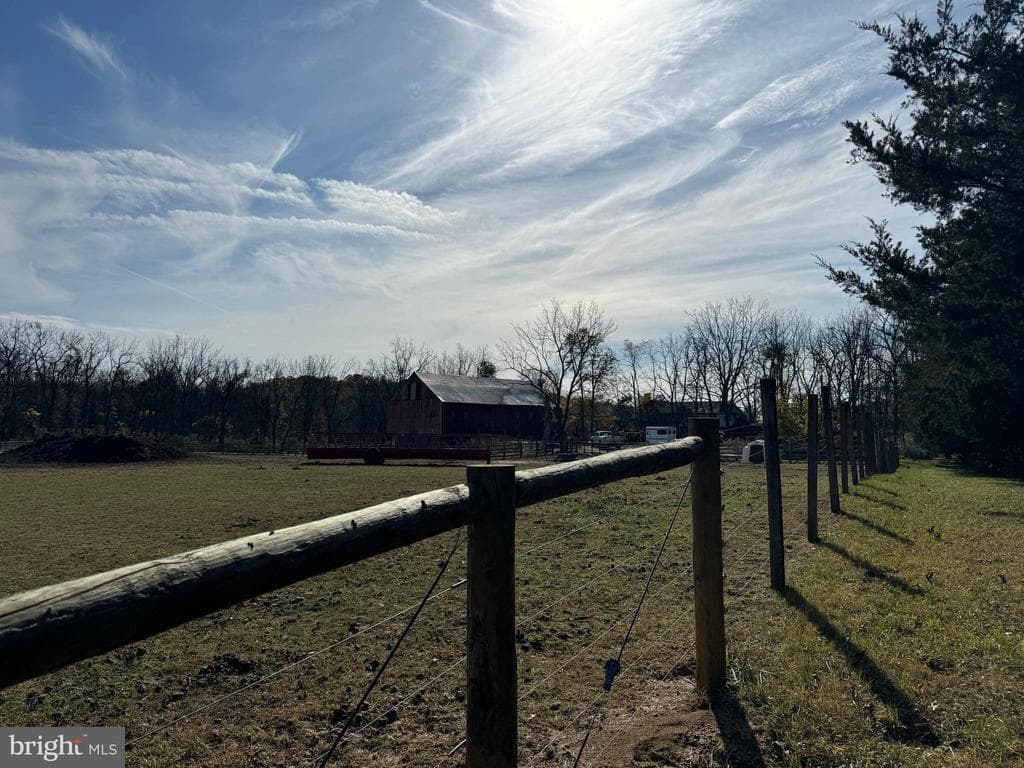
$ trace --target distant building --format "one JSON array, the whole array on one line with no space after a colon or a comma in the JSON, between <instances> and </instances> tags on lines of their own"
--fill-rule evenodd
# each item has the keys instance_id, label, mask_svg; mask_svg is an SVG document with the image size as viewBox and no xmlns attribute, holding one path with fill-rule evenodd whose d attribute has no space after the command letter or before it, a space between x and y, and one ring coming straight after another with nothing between
<instances>
[{"instance_id":1,"label":"distant building","mask_svg":"<svg viewBox=\"0 0 1024 768\"><path fill-rule=\"evenodd\" d=\"M737 427L749 425L750 420L747 414L733 402L723 403L719 401L701 401L697 402L687 402L683 404L690 416L703 417L717 417L722 427Z\"/></svg>"},{"instance_id":2,"label":"distant building","mask_svg":"<svg viewBox=\"0 0 1024 768\"><path fill-rule=\"evenodd\" d=\"M546 423L546 407L542 395L528 382L520 380L415 373L402 383L387 405L387 431L391 434L447 435L452 434L487 434L534 438L544 438Z\"/></svg>"},{"instance_id":3,"label":"distant building","mask_svg":"<svg viewBox=\"0 0 1024 768\"><path fill-rule=\"evenodd\" d=\"M643 416L646 422L652 424L657 423L672 424L678 427L680 434L686 434L687 420L690 416L701 417L717 417L722 428L744 426L750 423L747 413L733 403L728 403L701 401L670 402L662 399L652 399L643 404Z\"/></svg>"}]
</instances>

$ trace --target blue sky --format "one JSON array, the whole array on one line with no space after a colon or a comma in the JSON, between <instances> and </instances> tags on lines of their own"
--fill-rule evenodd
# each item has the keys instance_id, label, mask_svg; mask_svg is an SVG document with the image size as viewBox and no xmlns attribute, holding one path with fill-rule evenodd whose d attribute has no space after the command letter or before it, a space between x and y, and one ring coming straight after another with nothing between
<instances>
[{"instance_id":1,"label":"blue sky","mask_svg":"<svg viewBox=\"0 0 1024 768\"><path fill-rule=\"evenodd\" d=\"M865 215L890 219L901 236L911 237L915 212L890 208L868 167L850 166L841 120L898 110L901 91L884 73L885 48L851 19L890 19L896 11L934 19L933 3L758 1L609 2L576 0L253 2L35 2L4 3L0 18L0 312L145 335L178 332L207 336L227 351L254 356L330 353L340 358L371 356L398 334L439 347L492 343L549 298L596 299L619 324L619 336L638 338L674 330L687 307L745 293L819 314L837 311L846 301L822 276L811 254L840 258L838 245L867 235Z\"/></svg>"}]
</instances>

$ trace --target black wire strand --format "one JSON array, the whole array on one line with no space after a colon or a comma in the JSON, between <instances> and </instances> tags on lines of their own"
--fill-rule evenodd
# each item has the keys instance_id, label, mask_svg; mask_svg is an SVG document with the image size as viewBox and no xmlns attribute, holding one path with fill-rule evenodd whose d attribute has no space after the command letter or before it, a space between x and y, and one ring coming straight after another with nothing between
<instances>
[{"instance_id":1,"label":"black wire strand","mask_svg":"<svg viewBox=\"0 0 1024 768\"><path fill-rule=\"evenodd\" d=\"M666 531L631 620L620 646L617 658L606 663L605 670L604 694L610 693L616 677L619 673L623 655L651 586L654 577L679 515L680 510L692 480L692 468L690 474L682 491ZM587 728L582 742L573 763L573 768L577 768L588 743L599 713L600 704L595 709Z\"/></svg>"},{"instance_id":2,"label":"black wire strand","mask_svg":"<svg viewBox=\"0 0 1024 768\"><path fill-rule=\"evenodd\" d=\"M692 470L682 491L660 547L647 579L644 589L640 597L631 622L623 639L616 661L616 666L621 663L622 657L652 583L653 579L678 518L681 507L692 480Z\"/></svg>"},{"instance_id":3,"label":"black wire strand","mask_svg":"<svg viewBox=\"0 0 1024 768\"><path fill-rule=\"evenodd\" d=\"M340 646L372 631L414 610L417 606L411 605L379 620L370 625L308 653L297 659L281 666L257 679L190 710L181 715L138 736L133 737L126 742L126 747L130 747L178 724L189 720L195 716L281 675L305 664ZM462 579L430 597L428 602L432 602L466 584L466 579Z\"/></svg>"},{"instance_id":4,"label":"black wire strand","mask_svg":"<svg viewBox=\"0 0 1024 768\"><path fill-rule=\"evenodd\" d=\"M402 632L394 644L358 703L352 710L345 724L335 738L331 746L318 762L318 768L324 768L331 758L368 698L378 684L384 672L396 654L403 641L408 634L442 578L462 541L462 530L460 529L455 542L447 557L439 569L438 573Z\"/></svg>"}]
</instances>

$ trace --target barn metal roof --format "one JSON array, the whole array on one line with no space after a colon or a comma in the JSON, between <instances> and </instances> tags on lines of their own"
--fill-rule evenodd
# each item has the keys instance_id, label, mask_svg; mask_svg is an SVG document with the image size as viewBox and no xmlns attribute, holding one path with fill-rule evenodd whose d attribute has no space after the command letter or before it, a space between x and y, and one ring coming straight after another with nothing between
<instances>
[{"instance_id":1,"label":"barn metal roof","mask_svg":"<svg viewBox=\"0 0 1024 768\"><path fill-rule=\"evenodd\" d=\"M419 372L415 374L442 402L493 405L536 406L544 406L543 397L528 381L520 380L443 375Z\"/></svg>"}]
</instances>

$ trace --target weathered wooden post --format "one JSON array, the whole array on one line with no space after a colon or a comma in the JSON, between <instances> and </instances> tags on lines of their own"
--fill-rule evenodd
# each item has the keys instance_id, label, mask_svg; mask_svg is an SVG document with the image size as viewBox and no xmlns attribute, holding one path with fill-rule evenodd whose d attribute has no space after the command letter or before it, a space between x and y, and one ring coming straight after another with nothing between
<instances>
[{"instance_id":1,"label":"weathered wooden post","mask_svg":"<svg viewBox=\"0 0 1024 768\"><path fill-rule=\"evenodd\" d=\"M833 415L830 388L827 384L821 386L821 396L824 425L826 456L829 487L830 509L833 514L838 514L840 510L839 494L835 453Z\"/></svg>"},{"instance_id":2,"label":"weathered wooden post","mask_svg":"<svg viewBox=\"0 0 1024 768\"><path fill-rule=\"evenodd\" d=\"M724 687L726 670L721 514L722 510L719 434L720 425L717 418L689 418L688 431L690 435L700 437L703 445L701 456L693 465L691 483L695 637L696 685L699 690L711 692Z\"/></svg>"},{"instance_id":3,"label":"weathered wooden post","mask_svg":"<svg viewBox=\"0 0 1024 768\"><path fill-rule=\"evenodd\" d=\"M468 525L467 587L466 768L515 768L517 761L517 668L515 634L515 467L511 465L475 465L467 468L467 483L471 499L475 499L476 519Z\"/></svg>"},{"instance_id":4,"label":"weathered wooden post","mask_svg":"<svg viewBox=\"0 0 1024 768\"><path fill-rule=\"evenodd\" d=\"M840 443L841 465L841 489L843 494L849 494L849 477L848 473L849 463L849 450L850 446L849 435L849 401L844 401L840 403Z\"/></svg>"},{"instance_id":5,"label":"weathered wooden post","mask_svg":"<svg viewBox=\"0 0 1024 768\"><path fill-rule=\"evenodd\" d=\"M859 483L860 471L860 452L859 448L860 440L860 432L859 409L851 402L849 419L850 431L851 471L851 477L852 485L856 487Z\"/></svg>"},{"instance_id":6,"label":"weathered wooden post","mask_svg":"<svg viewBox=\"0 0 1024 768\"><path fill-rule=\"evenodd\" d=\"M877 474L880 470L878 459L876 443L876 436L874 427L873 408L869 407L865 414L865 423L866 427L865 438L866 458L867 470L868 474Z\"/></svg>"},{"instance_id":7,"label":"weathered wooden post","mask_svg":"<svg viewBox=\"0 0 1024 768\"><path fill-rule=\"evenodd\" d=\"M817 491L818 467L818 396L814 394L808 394L807 433L807 531L808 542L818 542L817 510L818 506Z\"/></svg>"},{"instance_id":8,"label":"weathered wooden post","mask_svg":"<svg viewBox=\"0 0 1024 768\"><path fill-rule=\"evenodd\" d=\"M862 404L860 412L861 426L861 449L862 469L861 476L865 480L872 471L869 458L869 449L870 433L867 407Z\"/></svg>"},{"instance_id":9,"label":"weathered wooden post","mask_svg":"<svg viewBox=\"0 0 1024 768\"><path fill-rule=\"evenodd\" d=\"M766 473L769 531L770 583L773 590L782 591L785 587L785 577L780 460L778 437L776 383L773 378L765 378L760 381L764 434L764 458Z\"/></svg>"},{"instance_id":10,"label":"weathered wooden post","mask_svg":"<svg viewBox=\"0 0 1024 768\"><path fill-rule=\"evenodd\" d=\"M858 427L859 433L858 437L860 473L860 479L863 480L867 477L866 448L866 435L865 431L866 425L866 415L863 405L858 406Z\"/></svg>"}]
</instances>

